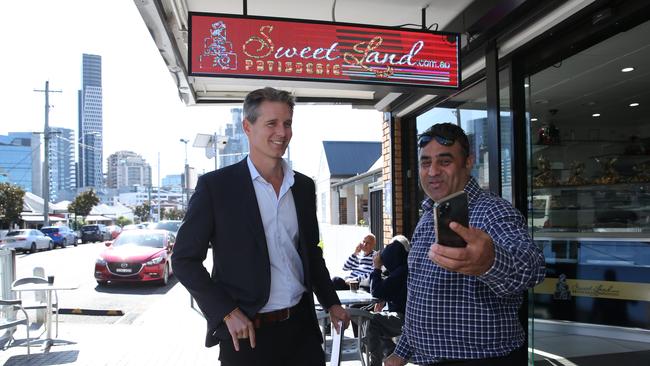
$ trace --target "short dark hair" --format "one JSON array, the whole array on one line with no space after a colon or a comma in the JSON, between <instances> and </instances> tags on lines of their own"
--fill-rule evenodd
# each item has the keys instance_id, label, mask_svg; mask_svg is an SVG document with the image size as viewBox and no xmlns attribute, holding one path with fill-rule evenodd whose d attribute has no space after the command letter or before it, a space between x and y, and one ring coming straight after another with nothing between
<instances>
[{"instance_id":1,"label":"short dark hair","mask_svg":"<svg viewBox=\"0 0 650 366\"><path fill-rule=\"evenodd\" d=\"M264 88L255 90L250 92L245 98L243 106L243 112L244 116L249 122L254 123L259 116L258 110L263 101L280 102L287 104L292 114L295 104L295 99L289 92L282 90L275 89L270 87L266 87Z\"/></svg>"},{"instance_id":2,"label":"short dark hair","mask_svg":"<svg viewBox=\"0 0 650 366\"><path fill-rule=\"evenodd\" d=\"M422 148L428 144L433 138L442 145L447 146L451 146L456 141L460 144L465 157L468 157L470 153L470 149L469 140L463 129L459 125L447 122L445 123L441 123L435 124L418 136L418 148Z\"/></svg>"}]
</instances>

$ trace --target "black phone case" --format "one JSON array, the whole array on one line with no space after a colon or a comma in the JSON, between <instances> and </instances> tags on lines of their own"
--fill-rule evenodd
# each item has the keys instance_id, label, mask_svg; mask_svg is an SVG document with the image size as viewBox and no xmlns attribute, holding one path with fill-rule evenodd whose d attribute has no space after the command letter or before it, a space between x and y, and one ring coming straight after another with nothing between
<instances>
[{"instance_id":1,"label":"black phone case","mask_svg":"<svg viewBox=\"0 0 650 366\"><path fill-rule=\"evenodd\" d=\"M457 222L466 227L469 226L467 194L463 191L460 191L443 198L434 205L434 213L437 244L454 247L466 247L466 242L449 227L449 223L453 221Z\"/></svg>"}]
</instances>

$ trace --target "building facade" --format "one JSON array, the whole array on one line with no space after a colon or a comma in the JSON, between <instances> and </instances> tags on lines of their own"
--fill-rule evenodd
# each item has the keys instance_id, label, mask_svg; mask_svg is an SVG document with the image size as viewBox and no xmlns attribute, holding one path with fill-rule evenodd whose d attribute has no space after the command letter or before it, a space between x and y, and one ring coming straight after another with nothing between
<instances>
[{"instance_id":1,"label":"building facade","mask_svg":"<svg viewBox=\"0 0 650 366\"><path fill-rule=\"evenodd\" d=\"M9 132L8 135L0 135L0 176L2 180L19 186L24 190L40 196L42 192L42 163L40 149L40 135L29 132Z\"/></svg>"},{"instance_id":2,"label":"building facade","mask_svg":"<svg viewBox=\"0 0 650 366\"><path fill-rule=\"evenodd\" d=\"M225 131L225 137L227 138L227 142L223 148L219 153L219 166L220 168L234 164L243 159L248 153L248 139L243 130L242 122L243 118L241 108L231 108L231 115L232 118L230 123L226 124Z\"/></svg>"},{"instance_id":3,"label":"building facade","mask_svg":"<svg viewBox=\"0 0 650 366\"><path fill-rule=\"evenodd\" d=\"M168 175L162 178L161 183L162 187L171 191L178 192L182 191L182 184L183 180L182 178L182 174L175 174L171 175Z\"/></svg>"},{"instance_id":4,"label":"building facade","mask_svg":"<svg viewBox=\"0 0 650 366\"><path fill-rule=\"evenodd\" d=\"M151 167L146 160L136 153L131 151L119 151L110 155L107 159L107 187L120 190L128 187L137 186L142 186L146 187L151 186Z\"/></svg>"},{"instance_id":5,"label":"building facade","mask_svg":"<svg viewBox=\"0 0 650 366\"><path fill-rule=\"evenodd\" d=\"M48 157L49 159L50 201L56 202L62 199L66 199L76 191L75 147L75 135L74 130L60 127L50 127L50 137Z\"/></svg>"},{"instance_id":6,"label":"building facade","mask_svg":"<svg viewBox=\"0 0 650 366\"><path fill-rule=\"evenodd\" d=\"M83 54L82 59L82 87L78 92L78 149L79 153L78 172L78 187L92 187L99 188L104 185L103 178L103 108L102 85L102 72L101 55Z\"/></svg>"},{"instance_id":7,"label":"building facade","mask_svg":"<svg viewBox=\"0 0 650 366\"><path fill-rule=\"evenodd\" d=\"M304 103L333 101L344 103L349 91L359 93L352 103L370 105L384 113L383 165L383 218L385 239L400 233L410 238L419 219L424 195L419 185L417 136L434 123L451 122L461 126L469 136L476 164L472 173L482 187L509 201L526 216L534 242L544 251L547 267L546 280L528 292L519 316L527 335L529 365L640 364L650 363L650 236L650 123L648 119L650 75L650 41L645 36L650 30L650 3L645 0L580 0L518 1L479 0L456 2L431 2L422 10L411 2L391 3L387 9L384 2L357 1L358 6L367 6L368 12L354 12L337 7L336 18L398 28L397 24L418 23L398 21L405 14L421 15L423 30L434 25L442 31L459 34L462 81L457 90L358 85L351 83L306 84L295 78L290 84L260 74L251 89L261 86L288 88ZM177 74L179 91L187 104L230 101L234 91L211 79ZM190 65L178 56L187 44L170 51L184 39L171 20L155 18L163 27L143 16L156 35L155 40L168 65ZM290 1L257 11L266 16L322 19L322 8L297 14L296 2ZM206 7L202 2L188 0L190 10L218 13L234 12L216 3ZM461 8L446 19L427 20L457 5ZM349 90L326 93L343 84ZM144 5L139 5L141 11L156 15ZM171 31L176 36L169 42L164 37ZM184 20L182 14L176 17L177 24ZM364 99L367 89L375 93Z\"/></svg>"}]
</instances>

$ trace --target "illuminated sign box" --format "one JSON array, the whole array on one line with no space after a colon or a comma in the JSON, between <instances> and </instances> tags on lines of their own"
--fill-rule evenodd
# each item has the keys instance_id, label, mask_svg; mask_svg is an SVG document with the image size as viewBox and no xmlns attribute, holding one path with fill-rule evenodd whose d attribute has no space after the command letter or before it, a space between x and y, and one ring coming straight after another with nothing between
<instances>
[{"instance_id":1,"label":"illuminated sign box","mask_svg":"<svg viewBox=\"0 0 650 366\"><path fill-rule=\"evenodd\" d=\"M460 83L459 38L457 34L438 32L336 23L220 14L189 13L189 73L193 76L256 78L327 82L336 82L458 88Z\"/></svg>"}]
</instances>

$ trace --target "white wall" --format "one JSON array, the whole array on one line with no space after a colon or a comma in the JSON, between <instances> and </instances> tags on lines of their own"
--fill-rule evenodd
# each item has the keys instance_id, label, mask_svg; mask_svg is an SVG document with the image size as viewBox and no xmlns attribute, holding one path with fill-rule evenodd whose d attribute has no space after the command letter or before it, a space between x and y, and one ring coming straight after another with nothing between
<instances>
[{"instance_id":1,"label":"white wall","mask_svg":"<svg viewBox=\"0 0 650 366\"><path fill-rule=\"evenodd\" d=\"M329 167L327 163L322 142L320 148L320 155L318 165L318 172L315 178L317 198L317 213L319 222L332 223L331 218L332 207L331 203L330 182L330 174ZM325 215L323 215L322 208L322 203L323 193L325 193Z\"/></svg>"},{"instance_id":2,"label":"white wall","mask_svg":"<svg viewBox=\"0 0 650 366\"><path fill-rule=\"evenodd\" d=\"M324 243L324 256L326 264L331 276L340 276L346 273L342 269L345 260L353 253L356 246L362 239L366 235L371 232L368 227L348 225L334 225L323 223L319 223L321 238Z\"/></svg>"}]
</instances>

